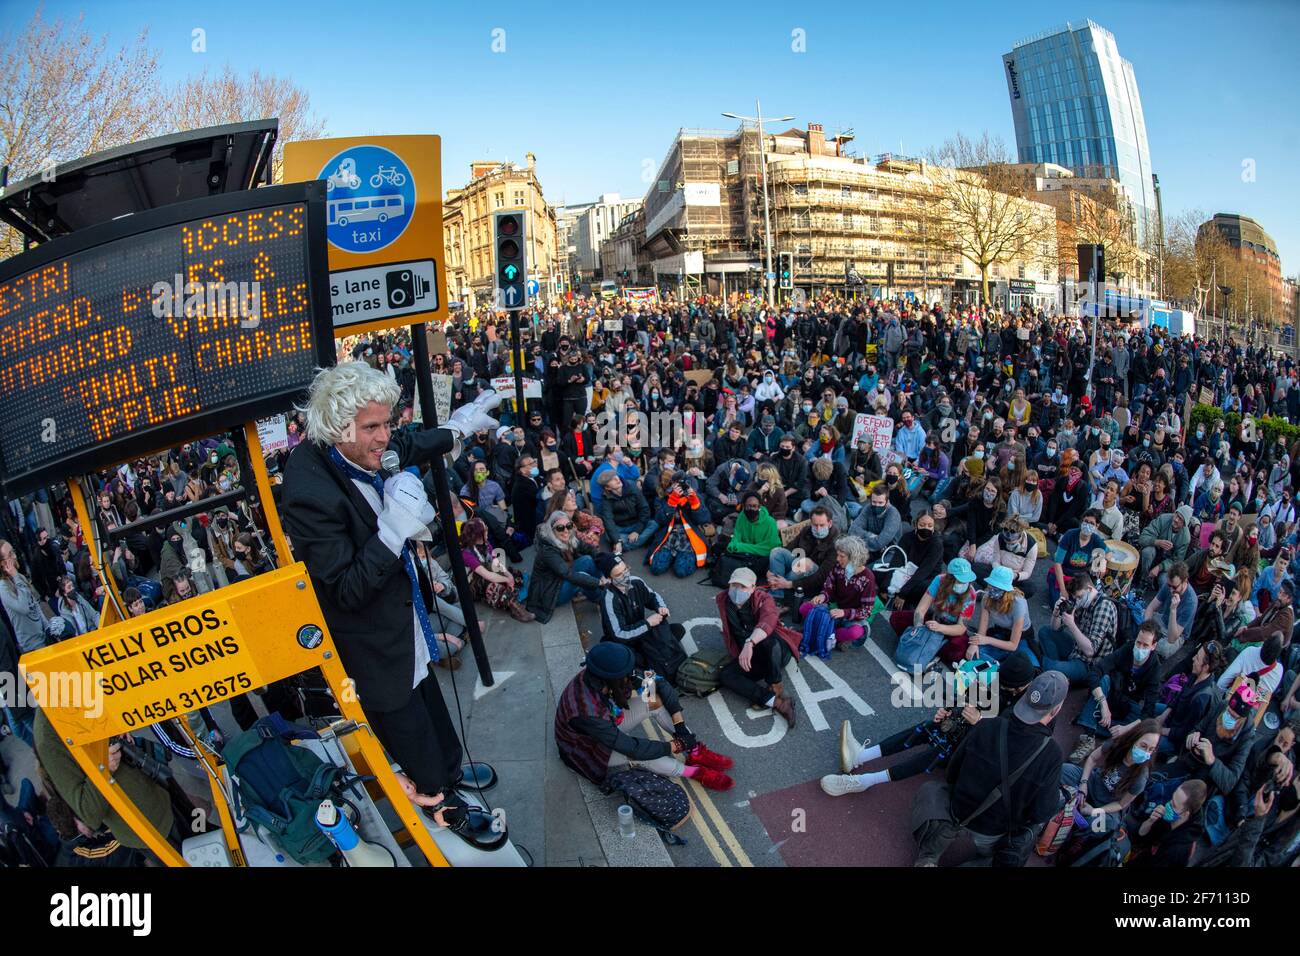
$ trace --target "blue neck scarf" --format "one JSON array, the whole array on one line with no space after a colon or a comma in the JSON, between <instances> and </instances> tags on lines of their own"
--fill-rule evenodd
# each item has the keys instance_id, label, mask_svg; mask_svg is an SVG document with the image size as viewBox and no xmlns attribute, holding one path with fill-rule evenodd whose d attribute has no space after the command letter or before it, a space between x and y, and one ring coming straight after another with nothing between
<instances>
[{"instance_id":1,"label":"blue neck scarf","mask_svg":"<svg viewBox=\"0 0 1300 956\"><path fill-rule=\"evenodd\" d=\"M413 606L432 661L436 663L440 658L440 651L429 618L409 544L404 542L401 553L402 561L411 586ZM384 480L381 475L368 473L352 464L335 448L330 447L329 452L330 460L340 469L347 478L370 484L378 494L382 503L384 494Z\"/></svg>"}]
</instances>

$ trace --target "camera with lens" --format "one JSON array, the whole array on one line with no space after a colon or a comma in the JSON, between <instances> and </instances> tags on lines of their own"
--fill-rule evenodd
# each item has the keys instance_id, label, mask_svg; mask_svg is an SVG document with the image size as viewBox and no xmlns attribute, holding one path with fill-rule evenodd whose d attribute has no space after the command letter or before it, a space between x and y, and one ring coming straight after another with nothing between
<instances>
[{"instance_id":1,"label":"camera with lens","mask_svg":"<svg viewBox=\"0 0 1300 956\"><path fill-rule=\"evenodd\" d=\"M1076 606L1076 600L1062 596L1058 601L1054 612L1059 615L1073 613Z\"/></svg>"}]
</instances>

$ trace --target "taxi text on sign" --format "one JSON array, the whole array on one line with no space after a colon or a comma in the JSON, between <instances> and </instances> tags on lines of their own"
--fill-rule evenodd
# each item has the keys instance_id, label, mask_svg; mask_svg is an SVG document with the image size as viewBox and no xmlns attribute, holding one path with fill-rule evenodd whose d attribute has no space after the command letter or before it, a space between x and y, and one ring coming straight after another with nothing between
<instances>
[{"instance_id":1,"label":"taxi text on sign","mask_svg":"<svg viewBox=\"0 0 1300 956\"><path fill-rule=\"evenodd\" d=\"M404 172L381 163L372 169L364 165L355 169L354 183L365 193L377 182L379 190L390 191L400 188L404 195L414 195L414 209L399 236L375 251L346 251L331 241L328 252L331 273L364 267L432 259L436 276L436 295L430 298L436 306L425 312L394 315L353 324L336 316L335 337L406 326L412 323L448 319L443 230L441 159L441 137L434 135L401 136L355 137L285 143L284 177L287 182L327 178L321 171L341 165L335 159L342 155L393 154L411 175L411 183L403 182ZM335 185L341 196L347 193L352 169L345 169ZM374 222L357 223L358 230L378 229Z\"/></svg>"},{"instance_id":2,"label":"taxi text on sign","mask_svg":"<svg viewBox=\"0 0 1300 956\"><path fill-rule=\"evenodd\" d=\"M91 675L94 692L75 700L52 700L44 709L61 736L75 745L89 744L208 706L317 666L332 643L323 636L324 620L303 565L299 563L25 655L19 663L30 686L56 687L70 675Z\"/></svg>"}]
</instances>

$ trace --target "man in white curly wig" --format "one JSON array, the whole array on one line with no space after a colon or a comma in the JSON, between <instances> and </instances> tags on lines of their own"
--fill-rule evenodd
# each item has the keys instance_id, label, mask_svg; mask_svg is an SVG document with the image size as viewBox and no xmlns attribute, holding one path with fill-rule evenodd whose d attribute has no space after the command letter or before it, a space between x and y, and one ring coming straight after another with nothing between
<instances>
[{"instance_id":1,"label":"man in white curly wig","mask_svg":"<svg viewBox=\"0 0 1300 956\"><path fill-rule=\"evenodd\" d=\"M408 471L384 472L381 458L390 449L397 454L401 469L426 463L466 433L496 424L486 412L500 403L494 393L485 393L472 405L458 410L446 428L395 433L390 425L401 391L392 378L362 362L345 362L317 373L304 408L307 440L296 446L285 468L280 507L297 558L305 563L334 641L376 735L402 770L401 782L409 797L428 814L478 848L495 849L506 837L485 812L469 803L456 788L462 779L462 748L430 664L446 651L435 637L440 628L429 616L435 600L426 575L413 558L408 540L429 538L434 512L419 476ZM478 786L495 784L495 772L481 763L470 769Z\"/></svg>"}]
</instances>

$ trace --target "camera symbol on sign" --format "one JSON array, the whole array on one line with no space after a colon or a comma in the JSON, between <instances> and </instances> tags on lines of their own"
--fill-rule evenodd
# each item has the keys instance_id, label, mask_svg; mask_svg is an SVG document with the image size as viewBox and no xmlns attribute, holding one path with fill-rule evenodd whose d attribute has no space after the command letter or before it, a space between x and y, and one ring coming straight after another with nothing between
<instances>
[{"instance_id":1,"label":"camera symbol on sign","mask_svg":"<svg viewBox=\"0 0 1300 956\"><path fill-rule=\"evenodd\" d=\"M431 285L429 280L417 275L412 269L400 269L386 272L385 279L389 307L393 309L406 309L430 295Z\"/></svg>"}]
</instances>

